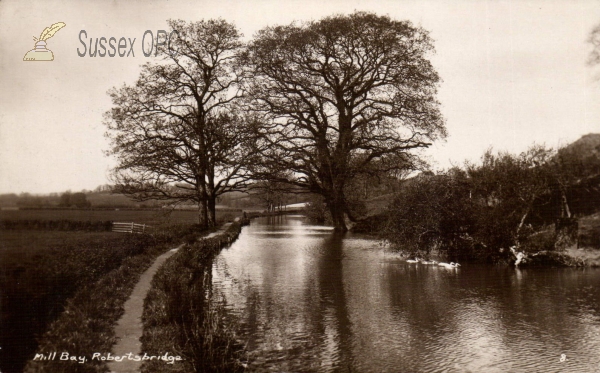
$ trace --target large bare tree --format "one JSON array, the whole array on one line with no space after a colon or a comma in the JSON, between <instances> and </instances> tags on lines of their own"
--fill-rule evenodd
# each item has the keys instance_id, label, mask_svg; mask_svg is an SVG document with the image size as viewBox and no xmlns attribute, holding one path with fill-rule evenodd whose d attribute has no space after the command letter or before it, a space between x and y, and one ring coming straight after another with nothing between
<instances>
[{"instance_id":1,"label":"large bare tree","mask_svg":"<svg viewBox=\"0 0 600 373\"><path fill-rule=\"evenodd\" d=\"M261 166L254 169L258 176L267 177L275 170L290 171L294 177L283 180L324 196L336 229L343 231L347 229L346 218L350 218L344 188L348 181L362 173L398 171L413 167L414 150L429 146L432 140L447 135L436 97L439 78L427 57L433 50L432 41L425 30L410 23L368 13L357 12L348 16L338 15L311 22L264 28L250 44L242 60L252 77L246 87L253 111L264 115L263 124L257 128L259 149L263 158Z\"/></svg>"},{"instance_id":2,"label":"large bare tree","mask_svg":"<svg viewBox=\"0 0 600 373\"><path fill-rule=\"evenodd\" d=\"M196 22L169 21L170 28L177 31L177 35L173 34L168 47L160 50L162 58L155 62L144 65L139 78L134 85L111 90L110 94L114 107L107 114L107 135L113 144L109 153L117 158L118 164L114 171L118 191L140 200L159 199L182 201L193 201L199 205L199 223L205 226L214 226L216 198L223 193L242 188L247 179L244 169L244 141L248 139L243 130L245 121L234 109L235 102L239 97L239 76L236 72L234 61L242 46L239 31L232 25L220 19Z\"/></svg>"}]
</instances>

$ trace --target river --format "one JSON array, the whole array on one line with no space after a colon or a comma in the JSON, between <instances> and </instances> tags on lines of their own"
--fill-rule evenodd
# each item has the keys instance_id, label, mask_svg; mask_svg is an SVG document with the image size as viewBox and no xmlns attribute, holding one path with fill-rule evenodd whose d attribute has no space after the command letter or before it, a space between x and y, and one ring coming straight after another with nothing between
<instances>
[{"instance_id":1,"label":"river","mask_svg":"<svg viewBox=\"0 0 600 373\"><path fill-rule=\"evenodd\" d=\"M373 239L351 234L337 235L328 227L307 224L301 216L288 216L255 219L242 232L239 239L217 257L213 265L213 291L222 295L232 318L238 323L240 340L247 345L250 372L600 372L600 269L546 268L524 269L464 263L460 269L408 263Z\"/></svg>"}]
</instances>

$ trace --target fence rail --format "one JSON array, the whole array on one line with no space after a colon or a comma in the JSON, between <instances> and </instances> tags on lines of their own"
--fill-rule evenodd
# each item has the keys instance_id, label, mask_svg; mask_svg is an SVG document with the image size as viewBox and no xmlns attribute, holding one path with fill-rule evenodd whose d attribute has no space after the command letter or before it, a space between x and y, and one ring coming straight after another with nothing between
<instances>
[{"instance_id":1,"label":"fence rail","mask_svg":"<svg viewBox=\"0 0 600 373\"><path fill-rule=\"evenodd\" d=\"M120 222L114 222L112 227L112 231L114 232L131 233L144 233L151 227L145 224L138 224L131 222L132 223Z\"/></svg>"}]
</instances>

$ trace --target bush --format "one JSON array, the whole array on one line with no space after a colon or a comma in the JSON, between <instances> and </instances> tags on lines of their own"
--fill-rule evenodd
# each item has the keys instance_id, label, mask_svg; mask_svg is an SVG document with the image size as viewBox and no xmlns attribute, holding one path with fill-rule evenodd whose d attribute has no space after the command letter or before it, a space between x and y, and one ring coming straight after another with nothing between
<instances>
[{"instance_id":1,"label":"bush","mask_svg":"<svg viewBox=\"0 0 600 373\"><path fill-rule=\"evenodd\" d=\"M386 225L390 219L390 215L389 211L382 212L384 213L364 217L358 220L352 228L352 232L359 233L372 234L376 234L381 233L382 229L384 229Z\"/></svg>"},{"instance_id":2,"label":"bush","mask_svg":"<svg viewBox=\"0 0 600 373\"><path fill-rule=\"evenodd\" d=\"M422 175L407 181L389 211L390 218L383 235L389 242L413 255L429 255L431 250L436 250L450 259L507 260L509 255L509 248L514 246L519 251L533 252L559 250L576 244L578 228L576 218L558 218L557 214L568 217L567 197L572 180L554 165L555 153L545 147L534 145L518 156L503 152L494 155L490 150L483 155L481 165L468 164L463 168L456 168L434 175ZM553 234L539 233L554 223Z\"/></svg>"},{"instance_id":3,"label":"bush","mask_svg":"<svg viewBox=\"0 0 600 373\"><path fill-rule=\"evenodd\" d=\"M556 235L553 227L547 227L547 228L532 234L523 242L522 247L525 252L530 253L535 253L543 251L552 251L555 249Z\"/></svg>"},{"instance_id":4,"label":"bush","mask_svg":"<svg viewBox=\"0 0 600 373\"><path fill-rule=\"evenodd\" d=\"M310 195L304 214L310 222L317 224L332 224L331 214L327 206L323 197L319 195Z\"/></svg>"},{"instance_id":5,"label":"bush","mask_svg":"<svg viewBox=\"0 0 600 373\"><path fill-rule=\"evenodd\" d=\"M407 252L413 256L428 256L435 250L454 259L473 255L472 250L475 246L470 244L474 231L473 212L472 205L469 200L469 185L465 173L459 170L452 170L451 172L434 175L423 175L412 180L406 185L404 189L393 202L388 212L389 220L382 232L383 236L397 248Z\"/></svg>"}]
</instances>

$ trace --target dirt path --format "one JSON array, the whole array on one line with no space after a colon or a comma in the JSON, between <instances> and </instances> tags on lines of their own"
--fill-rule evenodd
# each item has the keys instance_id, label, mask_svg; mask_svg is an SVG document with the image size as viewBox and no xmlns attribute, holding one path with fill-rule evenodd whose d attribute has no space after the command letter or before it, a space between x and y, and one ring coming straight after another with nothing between
<instances>
[{"instance_id":1,"label":"dirt path","mask_svg":"<svg viewBox=\"0 0 600 373\"><path fill-rule=\"evenodd\" d=\"M110 353L114 356L121 356L129 354L142 356L140 339L143 332L143 324L141 319L143 311L143 306L144 300L151 286L152 279L158 270L164 263L167 259L177 252L183 245L180 246L165 253L158 257L149 269L142 274L131 295L124 305L124 313L118 322L115 328L115 334L118 340ZM136 373L140 371L141 361L131 360L127 358L119 362L113 361L107 364L111 373ZM227 230L232 223L225 223L219 230L199 239L210 238L222 233Z\"/></svg>"},{"instance_id":2,"label":"dirt path","mask_svg":"<svg viewBox=\"0 0 600 373\"><path fill-rule=\"evenodd\" d=\"M122 356L130 353L133 355L140 355L141 349L140 337L142 336L143 328L142 320L143 304L145 298L150 288L152 278L166 260L178 251L183 245L182 245L163 254L157 258L150 268L141 275L139 281L134 288L132 293L124 305L124 314L118 322L115 328L115 334L118 340L112 350L112 356ZM125 359L120 362L112 362L108 363L109 370L113 373L122 373L139 372L142 361L137 361Z\"/></svg>"},{"instance_id":3,"label":"dirt path","mask_svg":"<svg viewBox=\"0 0 600 373\"><path fill-rule=\"evenodd\" d=\"M232 223L230 222L228 223L226 223L220 227L218 231L213 232L206 236L201 238L201 239L206 238L211 238L226 231Z\"/></svg>"}]
</instances>

